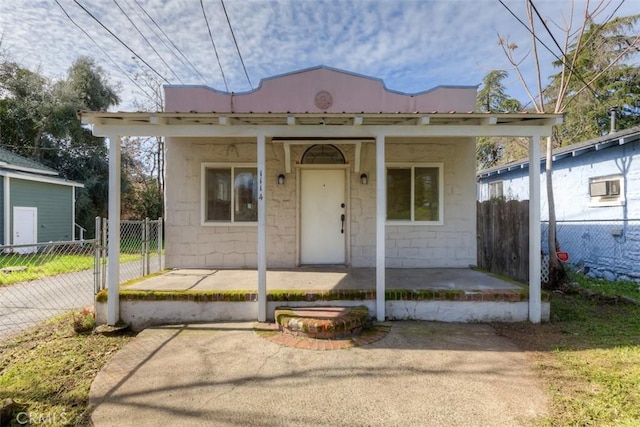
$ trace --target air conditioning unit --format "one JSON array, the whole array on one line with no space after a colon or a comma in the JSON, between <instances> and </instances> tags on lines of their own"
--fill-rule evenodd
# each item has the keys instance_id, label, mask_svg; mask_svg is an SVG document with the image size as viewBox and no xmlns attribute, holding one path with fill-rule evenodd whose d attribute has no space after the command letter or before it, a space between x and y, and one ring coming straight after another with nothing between
<instances>
[{"instance_id":1,"label":"air conditioning unit","mask_svg":"<svg viewBox=\"0 0 640 427\"><path fill-rule=\"evenodd\" d=\"M592 182L590 184L590 189L589 193L591 197L611 197L620 195L620 181L616 179L617 180L611 180Z\"/></svg>"}]
</instances>

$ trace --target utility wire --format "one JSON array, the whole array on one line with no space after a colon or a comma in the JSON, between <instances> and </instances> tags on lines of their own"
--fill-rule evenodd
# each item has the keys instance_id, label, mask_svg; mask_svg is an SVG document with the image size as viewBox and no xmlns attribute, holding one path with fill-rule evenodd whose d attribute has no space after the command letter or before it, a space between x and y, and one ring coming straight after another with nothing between
<instances>
[{"instance_id":1,"label":"utility wire","mask_svg":"<svg viewBox=\"0 0 640 427\"><path fill-rule=\"evenodd\" d=\"M147 26L171 53L187 68L191 67L202 79L203 83L208 83L204 77L195 67L164 31L137 0L133 0L136 4L161 33L164 37L162 37L154 30L152 26L147 23L137 10L136 13ZM173 49L170 47L164 39L168 40ZM129 0L125 0L130 7L131 7ZM180 55L179 57L175 52L176 50Z\"/></svg>"},{"instance_id":2,"label":"utility wire","mask_svg":"<svg viewBox=\"0 0 640 427\"><path fill-rule=\"evenodd\" d=\"M596 29L589 37L578 52L579 53L586 47L591 40L604 26L605 25L611 21L611 20L620 8L625 2L625 0L621 0L619 4L604 22L604 23L597 28Z\"/></svg>"},{"instance_id":3,"label":"utility wire","mask_svg":"<svg viewBox=\"0 0 640 427\"><path fill-rule=\"evenodd\" d=\"M58 145L58 147L37 146L33 145L19 145L0 142L0 148L4 148L10 151L14 150L27 149L36 149L43 151L47 151L47 150L59 152L61 149ZM67 147L67 152L71 153L81 151L85 152L100 153L104 151L99 148L101 147L89 146L85 146L80 148L76 147Z\"/></svg>"},{"instance_id":4,"label":"utility wire","mask_svg":"<svg viewBox=\"0 0 640 427\"><path fill-rule=\"evenodd\" d=\"M140 89L145 96L149 97L149 95L143 87L124 70L120 66L108 53L100 44L96 42L94 38L85 30L78 24L74 21L58 0L55 0L56 3L71 22L73 24L85 34L111 61L121 73L127 77L132 83Z\"/></svg>"},{"instance_id":5,"label":"utility wire","mask_svg":"<svg viewBox=\"0 0 640 427\"><path fill-rule=\"evenodd\" d=\"M535 5L532 0L528 0L537 16L556 45L562 54L563 58L567 61L569 60L552 33L544 20L538 11ZM585 85L598 101L604 103L609 109L614 108L605 100L599 99L599 95L594 90L583 78L578 72L569 65L569 67L576 77ZM567 106L573 99L572 97L567 103ZM622 4L622 2L614 12L615 13Z\"/></svg>"},{"instance_id":6,"label":"utility wire","mask_svg":"<svg viewBox=\"0 0 640 427\"><path fill-rule=\"evenodd\" d=\"M602 25L599 26L589 37L581 47L581 48L577 50L576 54L578 54L587 47L592 38L611 20L620 8L625 2L625 0L621 0L621 1L618 5L607 18ZM526 109L530 105L532 101L530 101L522 107ZM544 22L536 9L536 13L541 21ZM549 29L547 27L547 32L553 37ZM543 91L543 92L550 88L549 84ZM562 50L558 45L554 38L554 41L561 51ZM521 23L526 26L522 21ZM608 102L606 106L609 106ZM573 99L568 102L570 103Z\"/></svg>"},{"instance_id":7,"label":"utility wire","mask_svg":"<svg viewBox=\"0 0 640 427\"><path fill-rule=\"evenodd\" d=\"M111 35L121 44L148 67L148 68L165 82L170 83L166 78L157 71L134 51L107 27L96 17L81 4L76 0L73 1L92 18Z\"/></svg>"},{"instance_id":8,"label":"utility wire","mask_svg":"<svg viewBox=\"0 0 640 427\"><path fill-rule=\"evenodd\" d=\"M229 88L227 82L220 60L218 53L212 34L211 30L204 7L203 0L200 0L201 7L208 31L213 47L218 64L220 69L225 86L227 92L229 92Z\"/></svg>"},{"instance_id":9,"label":"utility wire","mask_svg":"<svg viewBox=\"0 0 640 427\"><path fill-rule=\"evenodd\" d=\"M162 28L137 0L134 0L135 2L145 14L156 26L178 52L193 69L202 79L205 84L207 80L191 62L185 54L181 50L171 39L165 32Z\"/></svg>"},{"instance_id":10,"label":"utility wire","mask_svg":"<svg viewBox=\"0 0 640 427\"><path fill-rule=\"evenodd\" d=\"M162 62L167 68L181 84L184 84L180 78L173 70L160 54L154 47L152 44L144 34L133 21L120 5L117 0L113 0L118 8L131 24L135 30L136 30Z\"/></svg>"},{"instance_id":11,"label":"utility wire","mask_svg":"<svg viewBox=\"0 0 640 427\"><path fill-rule=\"evenodd\" d=\"M522 25L533 35L535 39L551 53L557 60L562 62L561 58L546 45L528 25L521 20L502 0L498 0L509 12ZM572 68L570 64L565 64L574 74L600 102L598 95L585 80L581 77L579 73ZM566 56L562 53L563 57L567 60ZM528 0L529 3L533 4L531 0Z\"/></svg>"},{"instance_id":12,"label":"utility wire","mask_svg":"<svg viewBox=\"0 0 640 427\"><path fill-rule=\"evenodd\" d=\"M252 90L253 86L248 74L244 61L239 48L237 40L228 15L224 2L224 0L220 0L230 31L237 51L244 71L246 77Z\"/></svg>"}]
</instances>

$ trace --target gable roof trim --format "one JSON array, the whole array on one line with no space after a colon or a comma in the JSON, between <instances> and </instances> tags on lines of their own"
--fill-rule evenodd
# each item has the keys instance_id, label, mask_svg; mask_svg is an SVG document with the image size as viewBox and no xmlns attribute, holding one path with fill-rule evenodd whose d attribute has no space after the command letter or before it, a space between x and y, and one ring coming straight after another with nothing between
<instances>
[{"instance_id":1,"label":"gable roof trim","mask_svg":"<svg viewBox=\"0 0 640 427\"><path fill-rule=\"evenodd\" d=\"M370 80L379 83L386 92L400 95L411 96L417 96L436 91L439 89L476 89L481 85L439 85L423 91L415 92L405 92L397 90L389 89L386 85L383 79L332 67L324 65L319 65L311 67L275 75L261 79L257 86L253 89L241 92L228 92L216 89L210 86L204 85L164 85L163 88L203 88L219 94L230 95L245 95L254 93L260 90L265 82L289 76L317 70L327 70L351 76Z\"/></svg>"},{"instance_id":2,"label":"gable roof trim","mask_svg":"<svg viewBox=\"0 0 640 427\"><path fill-rule=\"evenodd\" d=\"M600 151L611 147L623 145L640 140L640 126L629 129L620 131L582 142L555 149L552 154L552 160L555 161L570 157L575 157L593 151ZM476 175L478 179L487 178L491 176L497 175L521 168L528 168L529 164L528 158L480 171ZM546 156L542 156L540 161L541 165L546 164Z\"/></svg>"},{"instance_id":3,"label":"gable roof trim","mask_svg":"<svg viewBox=\"0 0 640 427\"><path fill-rule=\"evenodd\" d=\"M52 170L38 169L32 168L13 165L5 162L0 162L0 169L14 170L17 171L32 173L36 174L53 176L57 176L60 174L57 172Z\"/></svg>"},{"instance_id":4,"label":"gable roof trim","mask_svg":"<svg viewBox=\"0 0 640 427\"><path fill-rule=\"evenodd\" d=\"M6 171L0 170L0 175L9 178L26 180L39 182L60 185L62 185L80 188L85 188L84 184L77 182L68 180L61 178L38 175L24 173L18 172Z\"/></svg>"}]
</instances>

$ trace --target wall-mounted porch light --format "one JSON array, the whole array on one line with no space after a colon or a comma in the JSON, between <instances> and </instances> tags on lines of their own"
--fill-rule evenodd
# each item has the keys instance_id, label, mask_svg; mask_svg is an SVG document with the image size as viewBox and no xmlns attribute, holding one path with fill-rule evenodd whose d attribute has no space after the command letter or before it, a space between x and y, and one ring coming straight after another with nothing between
<instances>
[{"instance_id":1,"label":"wall-mounted porch light","mask_svg":"<svg viewBox=\"0 0 640 427\"><path fill-rule=\"evenodd\" d=\"M283 174L279 174L277 180L277 184L279 185L283 185L285 182L285 175Z\"/></svg>"},{"instance_id":2,"label":"wall-mounted porch light","mask_svg":"<svg viewBox=\"0 0 640 427\"><path fill-rule=\"evenodd\" d=\"M368 184L368 178L367 174L364 173L360 175L360 180L361 184L365 185Z\"/></svg>"}]
</instances>

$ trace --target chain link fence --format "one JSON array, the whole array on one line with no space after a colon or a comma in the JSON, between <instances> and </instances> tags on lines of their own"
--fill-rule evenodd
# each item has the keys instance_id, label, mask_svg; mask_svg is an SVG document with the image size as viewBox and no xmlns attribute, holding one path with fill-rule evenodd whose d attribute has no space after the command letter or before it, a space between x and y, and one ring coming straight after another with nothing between
<instances>
[{"instance_id":1,"label":"chain link fence","mask_svg":"<svg viewBox=\"0 0 640 427\"><path fill-rule=\"evenodd\" d=\"M122 283L157 272L162 270L163 260L162 218L155 220L147 219L140 221L121 221L120 226L120 283ZM96 221L96 230L101 230L100 237L100 247L99 260L100 268L98 272L98 284L96 291L106 289L108 281L108 219L98 219Z\"/></svg>"},{"instance_id":2,"label":"chain link fence","mask_svg":"<svg viewBox=\"0 0 640 427\"><path fill-rule=\"evenodd\" d=\"M32 245L0 246L0 339L29 328L42 321L62 313L92 305L94 300L96 257L98 246L96 240L60 242Z\"/></svg>"},{"instance_id":3,"label":"chain link fence","mask_svg":"<svg viewBox=\"0 0 640 427\"><path fill-rule=\"evenodd\" d=\"M42 243L23 245L0 246L0 340L29 328L56 315L93 305L96 292L106 288L108 265L108 220L96 218L97 239ZM163 268L162 219L146 221L122 221L120 225L121 235L120 278L121 283L159 271Z\"/></svg>"},{"instance_id":4,"label":"chain link fence","mask_svg":"<svg viewBox=\"0 0 640 427\"><path fill-rule=\"evenodd\" d=\"M589 220L557 221L557 239L560 251L567 252L569 256L568 265L573 268L593 278L601 278L609 281L626 280L640 282L640 219L630 219L624 220L610 219L602 220ZM548 233L548 222L542 222L542 247L546 252Z\"/></svg>"}]
</instances>

